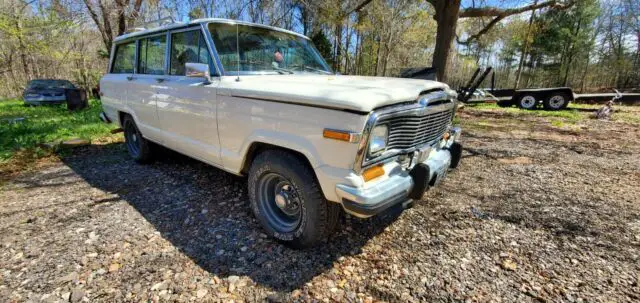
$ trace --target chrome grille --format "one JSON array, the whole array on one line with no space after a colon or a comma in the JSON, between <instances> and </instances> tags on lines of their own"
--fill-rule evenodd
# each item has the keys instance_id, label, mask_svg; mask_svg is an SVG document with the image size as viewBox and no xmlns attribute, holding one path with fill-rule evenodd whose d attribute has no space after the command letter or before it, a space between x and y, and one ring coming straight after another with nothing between
<instances>
[{"instance_id":1,"label":"chrome grille","mask_svg":"<svg viewBox=\"0 0 640 303\"><path fill-rule=\"evenodd\" d=\"M427 144L433 144L437 140L441 138L446 131L452 119L453 110L444 110L446 111L434 112L425 111L424 115L398 116L394 117L378 122L378 124L387 124L389 129L388 150L395 149L407 149L420 146Z\"/></svg>"},{"instance_id":2,"label":"chrome grille","mask_svg":"<svg viewBox=\"0 0 640 303\"><path fill-rule=\"evenodd\" d=\"M368 166L401 154L408 154L427 144L433 145L443 136L450 124L455 113L455 91L449 90L434 90L421 95L415 103L407 103L381 108L371 113L367 119L354 164L354 171L358 173ZM370 134L374 127L383 124L388 125L389 137L386 150L379 155L368 155Z\"/></svg>"}]
</instances>

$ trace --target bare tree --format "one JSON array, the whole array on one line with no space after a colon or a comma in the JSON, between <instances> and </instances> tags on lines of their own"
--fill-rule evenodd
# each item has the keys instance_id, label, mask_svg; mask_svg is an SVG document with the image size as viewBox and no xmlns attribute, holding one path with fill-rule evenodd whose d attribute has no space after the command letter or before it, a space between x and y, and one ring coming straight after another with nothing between
<instances>
[{"instance_id":1,"label":"bare tree","mask_svg":"<svg viewBox=\"0 0 640 303\"><path fill-rule=\"evenodd\" d=\"M127 10L130 5L130 0L115 0L112 6L106 4L101 0L83 0L90 15L100 33L107 52L110 52L114 38L125 33L127 29L133 26L140 12L143 1L141 0L135 0L131 12L127 15ZM112 22L111 18L115 15L116 19L117 27L116 35L113 34Z\"/></svg>"}]
</instances>

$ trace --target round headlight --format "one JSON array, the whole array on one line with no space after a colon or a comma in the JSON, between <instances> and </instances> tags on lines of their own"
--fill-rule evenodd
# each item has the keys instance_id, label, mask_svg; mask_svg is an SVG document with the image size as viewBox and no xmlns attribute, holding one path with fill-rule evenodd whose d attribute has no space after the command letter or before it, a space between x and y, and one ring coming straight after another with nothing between
<instances>
[{"instance_id":1,"label":"round headlight","mask_svg":"<svg viewBox=\"0 0 640 303\"><path fill-rule=\"evenodd\" d=\"M369 150L369 155L372 156L382 153L386 149L388 137L388 129L386 125L375 126L370 135Z\"/></svg>"}]
</instances>

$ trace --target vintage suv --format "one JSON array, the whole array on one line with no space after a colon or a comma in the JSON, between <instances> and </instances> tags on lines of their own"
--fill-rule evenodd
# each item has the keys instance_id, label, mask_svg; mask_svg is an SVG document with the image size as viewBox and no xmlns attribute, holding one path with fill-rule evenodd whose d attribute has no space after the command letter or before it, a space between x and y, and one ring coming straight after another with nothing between
<instances>
[{"instance_id":1,"label":"vintage suv","mask_svg":"<svg viewBox=\"0 0 640 303\"><path fill-rule=\"evenodd\" d=\"M456 93L443 83L423 80L335 75L308 38L297 33L267 26L223 19L204 19L125 34L115 39L108 72L100 81L104 121L116 123L123 129L128 153L138 162L149 162L156 143L236 175L247 175L250 205L256 217L269 235L293 247L308 247L322 242L338 223L341 209L356 217L369 217L395 205L407 205L414 199L420 199L428 187L437 184L451 168L456 168L461 156L460 129L451 125L456 109Z\"/></svg>"}]
</instances>

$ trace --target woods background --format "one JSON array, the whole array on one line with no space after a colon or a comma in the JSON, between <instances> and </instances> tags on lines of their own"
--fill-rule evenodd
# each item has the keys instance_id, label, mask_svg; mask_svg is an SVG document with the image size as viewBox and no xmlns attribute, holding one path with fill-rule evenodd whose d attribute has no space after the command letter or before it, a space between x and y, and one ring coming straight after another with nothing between
<instances>
[{"instance_id":1,"label":"woods background","mask_svg":"<svg viewBox=\"0 0 640 303\"><path fill-rule=\"evenodd\" d=\"M500 88L570 86L579 91L604 91L611 88L630 89L640 87L640 0L515 1L505 0L345 0L89 0L0 0L0 97L19 97L28 79L55 78L67 79L88 90L94 87L106 69L111 43L115 37L147 21L168 17L181 21L197 18L214 17L245 20L289 29L309 36L334 70L344 74L379 76L397 76L403 67L438 66L440 78L455 88L466 81L478 66L493 66L496 71L496 86Z\"/></svg>"}]
</instances>

